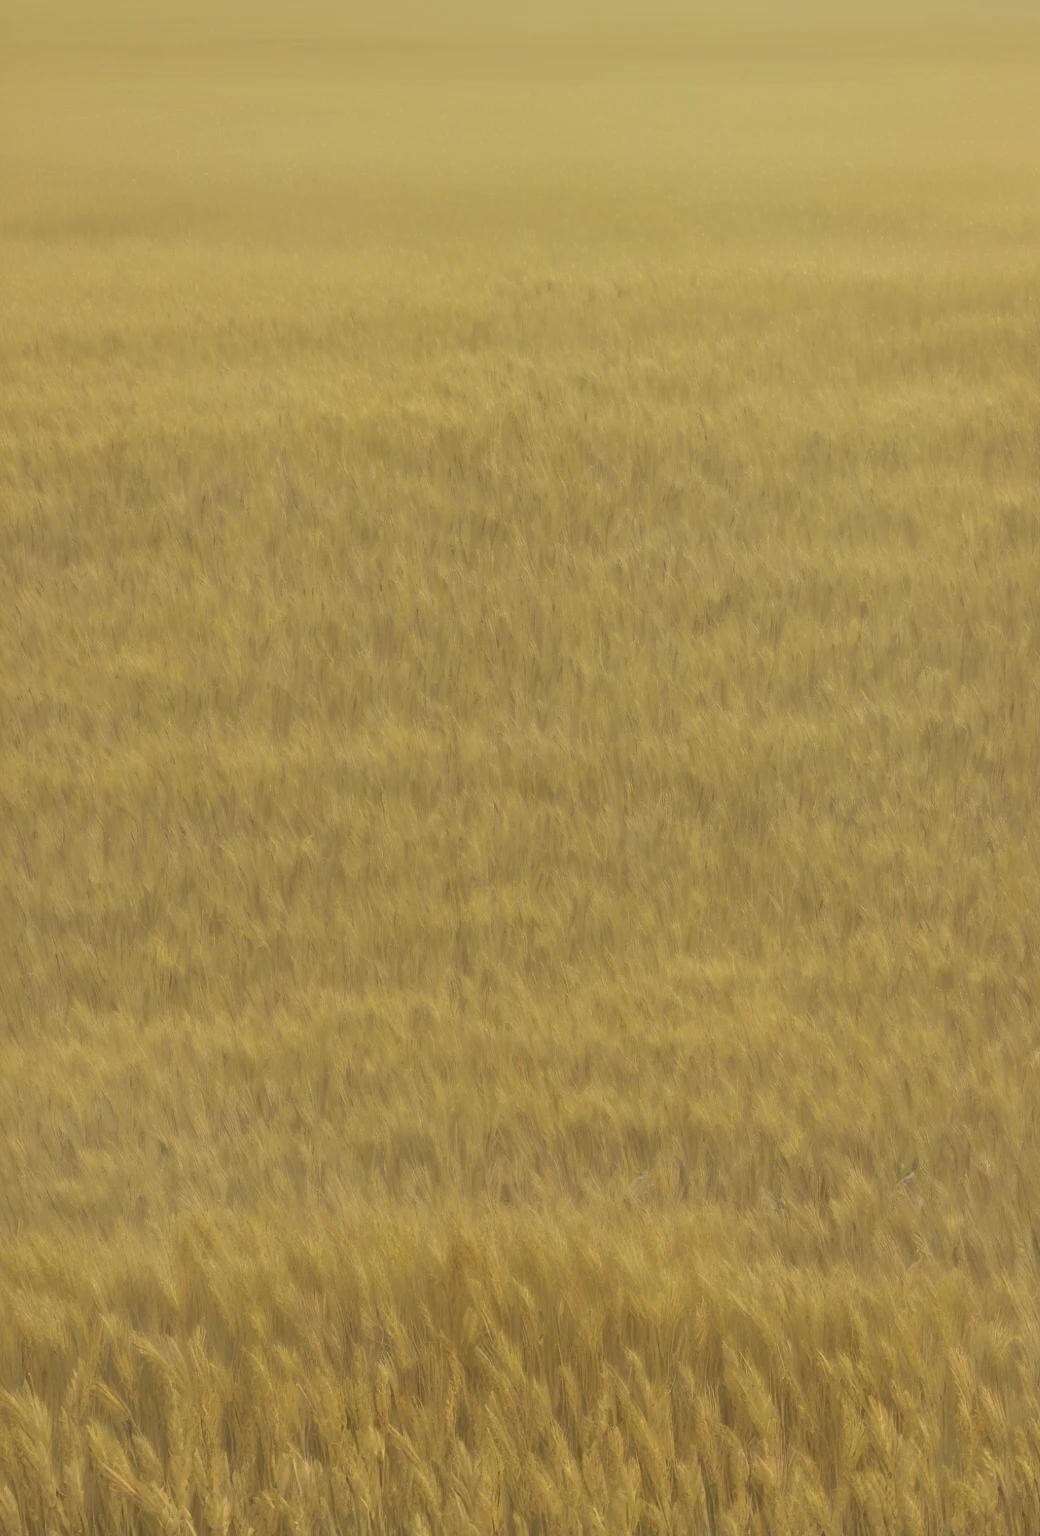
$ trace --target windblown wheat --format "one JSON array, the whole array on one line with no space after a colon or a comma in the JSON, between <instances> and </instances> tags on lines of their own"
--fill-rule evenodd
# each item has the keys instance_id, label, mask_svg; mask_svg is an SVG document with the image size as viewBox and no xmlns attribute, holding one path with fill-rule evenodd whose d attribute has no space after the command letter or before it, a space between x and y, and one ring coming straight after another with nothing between
<instances>
[{"instance_id":1,"label":"windblown wheat","mask_svg":"<svg viewBox=\"0 0 1040 1536\"><path fill-rule=\"evenodd\" d=\"M325 48L7 61L0 103L0 1522L4 1532L495 1532L1026 1533L1040 1530L1040 1139L1036 1033L1040 732L1040 196L1035 48L910 45L869 53L799 46L663 53Z\"/></svg>"}]
</instances>

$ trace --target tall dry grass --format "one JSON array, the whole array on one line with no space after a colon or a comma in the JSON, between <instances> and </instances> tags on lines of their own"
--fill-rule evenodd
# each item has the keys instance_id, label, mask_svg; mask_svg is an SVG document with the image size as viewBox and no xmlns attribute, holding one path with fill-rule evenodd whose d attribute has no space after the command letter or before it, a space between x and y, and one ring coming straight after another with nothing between
<instances>
[{"instance_id":1,"label":"tall dry grass","mask_svg":"<svg viewBox=\"0 0 1040 1536\"><path fill-rule=\"evenodd\" d=\"M1040 215L1035 53L820 50L659 55L264 48L72 61L25 55L0 90L0 1520L4 1532L395 1532L1030 1533L1040 1529L1040 1140L1036 1027L1040 734Z\"/></svg>"}]
</instances>

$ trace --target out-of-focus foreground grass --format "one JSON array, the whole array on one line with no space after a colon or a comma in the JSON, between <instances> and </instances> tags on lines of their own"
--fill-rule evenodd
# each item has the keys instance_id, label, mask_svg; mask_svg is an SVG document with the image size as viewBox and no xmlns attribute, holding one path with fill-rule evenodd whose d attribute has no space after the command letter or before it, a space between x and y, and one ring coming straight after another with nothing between
<instances>
[{"instance_id":1,"label":"out-of-focus foreground grass","mask_svg":"<svg viewBox=\"0 0 1040 1536\"><path fill-rule=\"evenodd\" d=\"M1040 720L1040 54L1022 45L815 47L621 49L239 45L20 56L0 90L0 1524L4 1532L1035 1532L1040 1526L1040 1069L1037 1051Z\"/></svg>"}]
</instances>

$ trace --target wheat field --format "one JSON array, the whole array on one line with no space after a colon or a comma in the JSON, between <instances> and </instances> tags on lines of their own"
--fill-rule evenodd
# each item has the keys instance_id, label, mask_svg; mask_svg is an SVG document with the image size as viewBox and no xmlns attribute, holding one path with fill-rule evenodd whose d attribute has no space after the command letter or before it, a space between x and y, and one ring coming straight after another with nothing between
<instances>
[{"instance_id":1,"label":"wheat field","mask_svg":"<svg viewBox=\"0 0 1040 1536\"><path fill-rule=\"evenodd\" d=\"M652 31L566 34L545 5L524 33L390 27L383 39L340 27L201 27L19 30L0 59L0 1533L53 1536L424 1536L970 1536L1040 1533L1040 390L1040 39L1021 24L790 25Z\"/></svg>"}]
</instances>

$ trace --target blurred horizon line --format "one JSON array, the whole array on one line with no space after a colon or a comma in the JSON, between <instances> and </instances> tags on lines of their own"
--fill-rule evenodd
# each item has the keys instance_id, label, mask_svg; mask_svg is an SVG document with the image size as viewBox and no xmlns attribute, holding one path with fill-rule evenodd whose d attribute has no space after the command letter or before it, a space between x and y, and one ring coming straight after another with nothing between
<instances>
[{"instance_id":1,"label":"blurred horizon line","mask_svg":"<svg viewBox=\"0 0 1040 1536\"><path fill-rule=\"evenodd\" d=\"M30 7L21 0L17 6L0 3L0 59L15 47L58 54L156 50L344 49L482 54L521 49L531 55L627 56L723 52L750 55L789 51L814 53L855 50L884 54L908 49L930 53L959 51L969 44L1006 46L1040 41L1040 6L1021 0L999 0L984 7L975 0L882 0L869 7L836 7L818 0L798 0L785 11L759 0L733 0L726 6L649 0L636 17L625 2L596 6L588 0L528 0L522 11L489 17L487 8L472 9L468 0L454 0L434 11L411 0L382 0L377 27L356 5L307 0L291 8L285 1L187 0L176 11L112 1L89 12L67 0L39 0Z\"/></svg>"}]
</instances>

